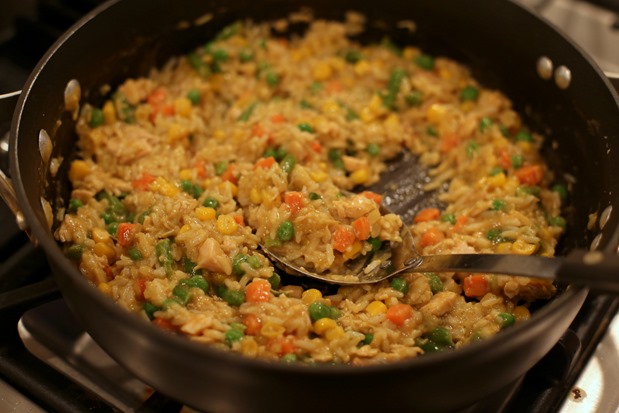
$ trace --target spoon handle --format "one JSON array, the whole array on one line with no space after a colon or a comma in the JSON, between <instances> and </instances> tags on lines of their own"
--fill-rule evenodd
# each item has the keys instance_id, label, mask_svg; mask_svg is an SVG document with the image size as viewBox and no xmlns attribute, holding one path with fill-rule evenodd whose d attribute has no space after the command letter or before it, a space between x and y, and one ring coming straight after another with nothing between
<instances>
[{"instance_id":1,"label":"spoon handle","mask_svg":"<svg viewBox=\"0 0 619 413\"><path fill-rule=\"evenodd\" d=\"M514 275L552 280L588 287L595 290L608 292L619 293L619 255L605 254L597 251L591 252L580 250L575 250L565 257L549 257L494 254L468 254L434 255L419 257L413 262L397 272L411 271L420 272L460 271Z\"/></svg>"}]
</instances>

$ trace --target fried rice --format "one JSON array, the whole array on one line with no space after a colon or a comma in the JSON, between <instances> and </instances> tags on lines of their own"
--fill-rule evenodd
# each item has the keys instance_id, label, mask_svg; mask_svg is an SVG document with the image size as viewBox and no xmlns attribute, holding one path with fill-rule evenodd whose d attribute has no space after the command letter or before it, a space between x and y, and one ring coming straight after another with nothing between
<instances>
[{"instance_id":1,"label":"fried rice","mask_svg":"<svg viewBox=\"0 0 619 413\"><path fill-rule=\"evenodd\" d=\"M360 18L352 15L347 23L314 20L302 36L277 36L285 22L268 23L236 22L190 54L176 57L144 78L126 79L100 106L84 104L78 122L78 157L70 163L71 201L56 213L61 223L54 234L86 279L121 306L157 326L196 341L252 357L307 363L332 362L360 365L394 360L460 347L489 337L529 318L531 303L551 298L557 291L551 282L512 276L462 273L411 273L370 285L333 287L313 284L280 272L262 253L261 244L299 264L319 272L334 269L359 256L369 256L385 243L399 243L401 226L408 225L422 254L467 253L507 253L551 256L566 223L559 213L566 188L558 185L539 153L543 137L526 127L506 96L479 84L464 66L445 57L431 56L412 46L401 47L386 39L372 45L353 41ZM381 195L362 188L377 182L388 160L406 149L429 171L424 190L437 192L443 207L418 210L413 222L403 222L398 215L380 213Z\"/></svg>"}]
</instances>

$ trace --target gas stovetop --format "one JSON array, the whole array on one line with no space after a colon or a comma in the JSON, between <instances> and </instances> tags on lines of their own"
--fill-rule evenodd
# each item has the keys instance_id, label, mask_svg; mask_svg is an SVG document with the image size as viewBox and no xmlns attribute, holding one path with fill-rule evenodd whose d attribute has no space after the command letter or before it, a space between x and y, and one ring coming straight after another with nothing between
<instances>
[{"instance_id":1,"label":"gas stovetop","mask_svg":"<svg viewBox=\"0 0 619 413\"><path fill-rule=\"evenodd\" d=\"M29 243L26 236L18 230L13 217L4 204L0 201L0 349L0 412L33 413L50 411L64 413L91 411L102 412L186 412L190 410L158 393L133 377L105 354L79 325L65 305L57 289L43 253ZM619 393L615 390L619 377L619 317L614 317L619 307L619 299L605 295L590 295L570 328L548 355L522 378L493 396L463 411L467 413L495 412L499 413L544 412L576 413L593 412L619 412ZM103 1L95 0L0 0L0 94L20 89L38 60L57 37L81 16ZM617 14L598 6L619 7L615 0L600 0L593 3L568 0L522 0L568 33L590 53L604 70L619 72L619 35ZM9 126L0 122L0 137L5 136ZM0 156L0 167L6 171L6 159ZM0 154L7 143L0 142Z\"/></svg>"}]
</instances>

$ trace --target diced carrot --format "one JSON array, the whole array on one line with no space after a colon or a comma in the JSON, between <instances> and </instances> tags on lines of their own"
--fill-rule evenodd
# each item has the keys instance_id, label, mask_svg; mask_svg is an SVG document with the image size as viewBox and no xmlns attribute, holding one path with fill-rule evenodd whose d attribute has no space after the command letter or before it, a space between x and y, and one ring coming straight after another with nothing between
<instances>
[{"instance_id":1,"label":"diced carrot","mask_svg":"<svg viewBox=\"0 0 619 413\"><path fill-rule=\"evenodd\" d=\"M522 167L515 171L515 174L521 184L528 185L536 185L540 183L543 177L543 170L541 165L536 164L534 165L526 165Z\"/></svg>"},{"instance_id":2,"label":"diced carrot","mask_svg":"<svg viewBox=\"0 0 619 413\"><path fill-rule=\"evenodd\" d=\"M158 317L155 317L152 323L158 327L164 330L166 330L172 332L176 332L178 331L178 327L173 324L170 320Z\"/></svg>"},{"instance_id":3,"label":"diced carrot","mask_svg":"<svg viewBox=\"0 0 619 413\"><path fill-rule=\"evenodd\" d=\"M288 354L294 353L296 352L296 348L295 341L293 336L286 336L281 338L281 349L278 353L278 355L282 356Z\"/></svg>"},{"instance_id":4,"label":"diced carrot","mask_svg":"<svg viewBox=\"0 0 619 413\"><path fill-rule=\"evenodd\" d=\"M501 167L505 170L508 170L512 165L512 164L511 158L508 152L505 148L501 148L499 151L499 163Z\"/></svg>"},{"instance_id":5,"label":"diced carrot","mask_svg":"<svg viewBox=\"0 0 619 413\"><path fill-rule=\"evenodd\" d=\"M301 192L294 191L290 191L285 193L284 197L284 201L288 206L290 210L293 215L299 212L304 206L305 195Z\"/></svg>"},{"instance_id":6,"label":"diced carrot","mask_svg":"<svg viewBox=\"0 0 619 413\"><path fill-rule=\"evenodd\" d=\"M411 305L399 303L392 306L386 311L386 316L390 321L398 326L402 326L407 320L411 318L413 314L413 309Z\"/></svg>"},{"instance_id":7,"label":"diced carrot","mask_svg":"<svg viewBox=\"0 0 619 413\"><path fill-rule=\"evenodd\" d=\"M338 93L338 92L342 91L343 87L341 82L337 80L331 80L325 84L325 91L330 94Z\"/></svg>"},{"instance_id":8,"label":"diced carrot","mask_svg":"<svg viewBox=\"0 0 619 413\"><path fill-rule=\"evenodd\" d=\"M274 123L282 123L285 121L285 117L281 114L276 114L271 117L271 122Z\"/></svg>"},{"instance_id":9,"label":"diced carrot","mask_svg":"<svg viewBox=\"0 0 619 413\"><path fill-rule=\"evenodd\" d=\"M157 88L148 95L147 100L147 101L150 105L157 106L163 103L167 97L167 93L165 89L161 88Z\"/></svg>"},{"instance_id":10,"label":"diced carrot","mask_svg":"<svg viewBox=\"0 0 619 413\"><path fill-rule=\"evenodd\" d=\"M464 225L465 225L468 220L468 216L462 215L463 216L459 216L456 218L456 222L454 225L452 229L453 232L459 232Z\"/></svg>"},{"instance_id":11,"label":"diced carrot","mask_svg":"<svg viewBox=\"0 0 619 413\"><path fill-rule=\"evenodd\" d=\"M439 209L435 208L425 208L418 212L414 219L414 223L424 222L438 219L440 215L440 213Z\"/></svg>"},{"instance_id":12,"label":"diced carrot","mask_svg":"<svg viewBox=\"0 0 619 413\"><path fill-rule=\"evenodd\" d=\"M262 321L259 317L252 313L248 313L250 314L245 315L243 319L243 323L244 323L246 327L245 332L248 335L255 335L259 334L262 327Z\"/></svg>"},{"instance_id":13,"label":"diced carrot","mask_svg":"<svg viewBox=\"0 0 619 413\"><path fill-rule=\"evenodd\" d=\"M382 195L378 194L374 192L368 191L364 191L359 194L369 199L373 200L376 204L380 205L382 202Z\"/></svg>"},{"instance_id":14,"label":"diced carrot","mask_svg":"<svg viewBox=\"0 0 619 413\"><path fill-rule=\"evenodd\" d=\"M145 300L144 293L146 286L146 280L144 277L140 277L134 280L134 290L136 293L137 298L142 301Z\"/></svg>"},{"instance_id":15,"label":"diced carrot","mask_svg":"<svg viewBox=\"0 0 619 413\"><path fill-rule=\"evenodd\" d=\"M141 177L131 182L133 188L137 190L141 190L143 191L147 190L149 186L155 179L155 177L149 173L143 172Z\"/></svg>"},{"instance_id":16,"label":"diced carrot","mask_svg":"<svg viewBox=\"0 0 619 413\"><path fill-rule=\"evenodd\" d=\"M241 226L244 226L244 217L241 215L233 215L233 218L236 223Z\"/></svg>"},{"instance_id":17,"label":"diced carrot","mask_svg":"<svg viewBox=\"0 0 619 413\"><path fill-rule=\"evenodd\" d=\"M260 137L264 135L266 132L262 126L258 123L252 126L251 135L256 137Z\"/></svg>"},{"instance_id":18,"label":"diced carrot","mask_svg":"<svg viewBox=\"0 0 619 413\"><path fill-rule=\"evenodd\" d=\"M440 144L439 148L441 152L446 153L458 146L462 138L455 133L449 132L442 135L440 139Z\"/></svg>"},{"instance_id":19,"label":"diced carrot","mask_svg":"<svg viewBox=\"0 0 619 413\"><path fill-rule=\"evenodd\" d=\"M127 247L133 244L135 233L135 224L124 222L119 224L117 231L117 236L118 244L123 247Z\"/></svg>"},{"instance_id":20,"label":"diced carrot","mask_svg":"<svg viewBox=\"0 0 619 413\"><path fill-rule=\"evenodd\" d=\"M256 162L255 167L256 168L268 169L269 168L276 163L276 161L274 157L270 156L270 157L260 159Z\"/></svg>"},{"instance_id":21,"label":"diced carrot","mask_svg":"<svg viewBox=\"0 0 619 413\"><path fill-rule=\"evenodd\" d=\"M422 235L420 243L420 247L422 248L427 246L436 244L443 240L445 236L442 231L441 231L435 227L431 227Z\"/></svg>"},{"instance_id":22,"label":"diced carrot","mask_svg":"<svg viewBox=\"0 0 619 413\"><path fill-rule=\"evenodd\" d=\"M171 104L165 104L161 106L159 110L164 116L171 116L175 114L175 110L173 105Z\"/></svg>"},{"instance_id":23,"label":"diced carrot","mask_svg":"<svg viewBox=\"0 0 619 413\"><path fill-rule=\"evenodd\" d=\"M317 153L321 153L322 151L322 147L321 143L317 140L314 140L309 143L310 147L313 151Z\"/></svg>"},{"instance_id":24,"label":"diced carrot","mask_svg":"<svg viewBox=\"0 0 619 413\"><path fill-rule=\"evenodd\" d=\"M226 171L222 173L221 178L222 179L226 181L228 181L236 185L238 182L238 178L234 175L236 168L234 164L230 164L226 170Z\"/></svg>"},{"instance_id":25,"label":"diced carrot","mask_svg":"<svg viewBox=\"0 0 619 413\"><path fill-rule=\"evenodd\" d=\"M464 278L463 282L463 286L464 294L468 297L480 298L484 296L489 290L488 280L485 275L479 274L472 274Z\"/></svg>"},{"instance_id":26,"label":"diced carrot","mask_svg":"<svg viewBox=\"0 0 619 413\"><path fill-rule=\"evenodd\" d=\"M352 222L352 226L355 233L356 238L360 240L367 240L370 236L371 227L370 226L369 219L365 216L363 216L358 218Z\"/></svg>"},{"instance_id":27,"label":"diced carrot","mask_svg":"<svg viewBox=\"0 0 619 413\"><path fill-rule=\"evenodd\" d=\"M334 249L342 253L343 253L356 241L356 237L353 231L350 227L344 226L339 226L335 231L332 237L331 243Z\"/></svg>"},{"instance_id":28,"label":"diced carrot","mask_svg":"<svg viewBox=\"0 0 619 413\"><path fill-rule=\"evenodd\" d=\"M195 164L195 166L197 173L198 177L202 178L203 179L207 177L207 173L205 161L197 160Z\"/></svg>"},{"instance_id":29,"label":"diced carrot","mask_svg":"<svg viewBox=\"0 0 619 413\"><path fill-rule=\"evenodd\" d=\"M255 278L251 283L247 285L245 293L245 297L246 301L251 303L264 302L268 302L271 297L271 284L265 279L259 278Z\"/></svg>"},{"instance_id":30,"label":"diced carrot","mask_svg":"<svg viewBox=\"0 0 619 413\"><path fill-rule=\"evenodd\" d=\"M111 266L107 265L104 267L104 271L106 275L106 278L107 280L111 280L115 278L113 270Z\"/></svg>"}]
</instances>

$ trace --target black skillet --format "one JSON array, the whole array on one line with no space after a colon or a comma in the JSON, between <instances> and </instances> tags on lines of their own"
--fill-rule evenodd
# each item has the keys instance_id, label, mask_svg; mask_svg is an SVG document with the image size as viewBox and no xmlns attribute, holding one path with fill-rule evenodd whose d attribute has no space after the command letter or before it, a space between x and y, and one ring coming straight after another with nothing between
<instances>
[{"instance_id":1,"label":"black skillet","mask_svg":"<svg viewBox=\"0 0 619 413\"><path fill-rule=\"evenodd\" d=\"M379 40L386 33L396 42L416 44L430 53L449 56L468 64L484 85L505 91L533 128L549 136L544 153L561 181L569 184L571 195L565 214L569 227L560 252L591 246L607 253L615 253L619 244L617 203L619 196L619 107L608 81L587 56L545 22L513 2L502 0L412 0L358 1L240 0L221 2L210 0L128 0L111 2L89 14L60 39L39 63L23 90L14 115L10 141L11 177L24 218L48 257L65 300L95 341L122 365L161 392L191 406L207 412L257 412L374 411L397 412L453 411L478 401L516 380L549 351L574 319L588 291L568 286L559 296L534 313L531 320L500 333L497 337L462 349L379 366L359 367L336 365L308 367L252 360L200 345L162 331L126 312L89 285L62 253L47 224L42 198L55 205L68 199L67 165L74 155L74 120L64 108L64 90L71 78L80 81L83 100L101 101L100 87L106 83L113 87L127 77L145 75L150 67L161 64L172 55L184 53L207 40L224 26L240 18L273 19L308 5L320 17L341 19L346 10L357 10L369 17L371 28L366 40ZM64 163L53 178L39 151L39 138L43 129L53 141L53 156L63 155ZM565 78L554 79L555 69L565 65L572 75L568 86L563 89ZM401 187L415 188L415 176L399 172ZM418 193L398 191L402 205L411 205ZM546 57L553 66L540 76L537 69L540 57ZM396 23L404 18L415 22L417 29L413 34ZM606 217L588 228L589 214ZM211 12L212 19L203 25L192 23Z\"/></svg>"}]
</instances>

